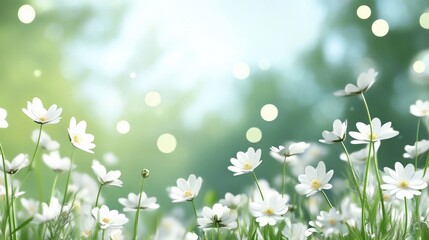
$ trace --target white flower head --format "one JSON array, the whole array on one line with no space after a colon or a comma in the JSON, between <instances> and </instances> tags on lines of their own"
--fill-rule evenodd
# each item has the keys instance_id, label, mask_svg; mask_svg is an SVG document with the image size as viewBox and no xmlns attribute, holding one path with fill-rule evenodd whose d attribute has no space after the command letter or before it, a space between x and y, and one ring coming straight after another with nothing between
<instances>
[{"instance_id":1,"label":"white flower head","mask_svg":"<svg viewBox=\"0 0 429 240\"><path fill-rule=\"evenodd\" d=\"M325 238L326 237L331 237L329 236L340 234L344 236L344 235L348 234L348 229L343 218L339 212L334 208L330 208L329 212L321 211L319 216L317 216L317 220L315 221L310 221L310 225L322 231Z\"/></svg>"},{"instance_id":2,"label":"white flower head","mask_svg":"<svg viewBox=\"0 0 429 240\"><path fill-rule=\"evenodd\" d=\"M41 148L45 149L48 151L53 151L59 149L60 146L58 142L54 140L52 140L50 136L44 131L42 130L40 134L40 140L39 144ZM34 129L36 130L33 130L31 137L34 143L37 143L39 133L39 129Z\"/></svg>"},{"instance_id":3,"label":"white flower head","mask_svg":"<svg viewBox=\"0 0 429 240\"><path fill-rule=\"evenodd\" d=\"M305 142L292 142L286 146L281 146L281 144L278 148L274 146L271 146L270 148L271 152L272 152L280 156L284 159L285 158L304 153L306 150L306 149L311 145Z\"/></svg>"},{"instance_id":4,"label":"white flower head","mask_svg":"<svg viewBox=\"0 0 429 240\"><path fill-rule=\"evenodd\" d=\"M300 222L295 223L291 223L290 219L288 218L286 219L285 220L285 227L282 231L283 236L284 236L289 240L306 240L312 233L313 232L309 231L306 225Z\"/></svg>"},{"instance_id":5,"label":"white flower head","mask_svg":"<svg viewBox=\"0 0 429 240\"><path fill-rule=\"evenodd\" d=\"M400 133L391 127L391 122L388 122L382 125L379 118L375 118L371 120L372 126L372 134L371 129L369 124L367 125L361 122L356 123L356 126L359 132L353 131L349 132L349 135L355 139L350 142L353 144L367 144L372 141L372 142L376 142L392 138L398 135Z\"/></svg>"},{"instance_id":6,"label":"white flower head","mask_svg":"<svg viewBox=\"0 0 429 240\"><path fill-rule=\"evenodd\" d=\"M312 195L319 191L325 189L327 190L332 188L332 185L327 182L332 178L334 171L332 170L326 172L326 167L323 161L320 161L316 168L308 165L305 169L305 174L298 175L298 179L300 183L295 186L296 191L301 194L306 195L307 197Z\"/></svg>"},{"instance_id":7,"label":"white flower head","mask_svg":"<svg viewBox=\"0 0 429 240\"><path fill-rule=\"evenodd\" d=\"M403 198L411 199L415 195L419 195L422 193L419 191L427 187L427 183L423 179L423 170L419 170L415 171L413 164L408 164L404 167L401 163L397 162L395 164L395 171L387 167L384 168L386 175L382 177L384 184L381 185L381 188L388 191L398 199L405 199Z\"/></svg>"},{"instance_id":8,"label":"white flower head","mask_svg":"<svg viewBox=\"0 0 429 240\"><path fill-rule=\"evenodd\" d=\"M49 205L45 204L47 203L42 203L42 212L40 215L39 213L35 214L34 218L34 222L39 223L44 223L52 220L59 216L61 211L61 206L57 198L53 197L53 199L52 197Z\"/></svg>"},{"instance_id":9,"label":"white flower head","mask_svg":"<svg viewBox=\"0 0 429 240\"><path fill-rule=\"evenodd\" d=\"M232 193L227 192L224 198L219 200L219 203L230 208L231 209L236 209L242 206L246 201L247 200L246 195L242 194L238 194L234 196Z\"/></svg>"},{"instance_id":10,"label":"white flower head","mask_svg":"<svg viewBox=\"0 0 429 240\"><path fill-rule=\"evenodd\" d=\"M143 210L151 210L158 209L160 205L155 202L157 201L156 197L147 197L146 193L145 192L141 192L141 198L140 205L138 204L139 200L139 195L133 193L129 193L127 198L120 198L118 199L119 203L123 205L124 207L123 211L126 212L136 211L139 208Z\"/></svg>"},{"instance_id":11,"label":"white flower head","mask_svg":"<svg viewBox=\"0 0 429 240\"><path fill-rule=\"evenodd\" d=\"M58 151L54 151L47 154L43 154L42 157L44 163L52 170L56 172L60 172L67 171L69 170L71 166L71 162L70 158L66 157L62 158L59 153Z\"/></svg>"},{"instance_id":12,"label":"white flower head","mask_svg":"<svg viewBox=\"0 0 429 240\"><path fill-rule=\"evenodd\" d=\"M403 155L404 158L409 158L414 159L415 157L420 155L428 151L429 149L429 140L422 140L417 142L413 145L406 145L404 148L406 152Z\"/></svg>"},{"instance_id":13,"label":"white flower head","mask_svg":"<svg viewBox=\"0 0 429 240\"><path fill-rule=\"evenodd\" d=\"M250 213L256 218L256 222L262 227L268 224L270 225L274 225L278 222L284 219L283 215L287 212L288 208L287 203L289 198L283 198L280 194L276 194L262 200L258 200L254 202L250 202L249 207Z\"/></svg>"},{"instance_id":14,"label":"white flower head","mask_svg":"<svg viewBox=\"0 0 429 240\"><path fill-rule=\"evenodd\" d=\"M95 137L91 134L86 133L86 125L87 127L86 121L80 121L80 122L76 124L76 120L73 116L70 121L69 128L68 127L69 138L73 146L87 152L92 153L93 153L92 149L95 148L95 144L93 142Z\"/></svg>"},{"instance_id":15,"label":"white flower head","mask_svg":"<svg viewBox=\"0 0 429 240\"><path fill-rule=\"evenodd\" d=\"M7 173L12 174L14 174L23 168L28 166L30 163L27 154L22 154L22 153L18 155L10 162L7 160L5 160L5 166L3 166L3 163L1 155L0 157L0 170Z\"/></svg>"},{"instance_id":16,"label":"white flower head","mask_svg":"<svg viewBox=\"0 0 429 240\"><path fill-rule=\"evenodd\" d=\"M358 95L368 90L373 84L379 72L375 72L375 70L371 68L365 73L361 73L358 77L357 81L357 85L351 84L350 83L346 85L344 89L339 90L335 92L334 93L335 96L349 96Z\"/></svg>"},{"instance_id":17,"label":"white flower head","mask_svg":"<svg viewBox=\"0 0 429 240\"><path fill-rule=\"evenodd\" d=\"M25 216L25 218L32 217L37 213L39 206L39 202L33 199L31 199L21 198L20 201L24 211L26 211L21 214Z\"/></svg>"},{"instance_id":18,"label":"white flower head","mask_svg":"<svg viewBox=\"0 0 429 240\"><path fill-rule=\"evenodd\" d=\"M96 207L97 208L93 208L91 212L94 219L100 224L100 228L104 230L105 229L118 228L122 228L122 226L128 222L128 218L123 214L118 214L120 213L116 210L109 210L109 209L106 205L102 205L100 208Z\"/></svg>"},{"instance_id":19,"label":"white flower head","mask_svg":"<svg viewBox=\"0 0 429 240\"><path fill-rule=\"evenodd\" d=\"M323 143L330 144L331 144L344 141L346 137L347 125L347 120L343 122L340 121L342 120L336 119L333 123L333 131L326 131L326 130L322 132L323 139L318 140Z\"/></svg>"},{"instance_id":20,"label":"white flower head","mask_svg":"<svg viewBox=\"0 0 429 240\"><path fill-rule=\"evenodd\" d=\"M97 160L93 160L92 166L93 171L97 177L98 181L103 185L106 185L122 187L122 181L118 179L121 175L121 173L119 170L111 171L107 172L106 168L102 165Z\"/></svg>"},{"instance_id":21,"label":"white flower head","mask_svg":"<svg viewBox=\"0 0 429 240\"><path fill-rule=\"evenodd\" d=\"M429 117L429 101L423 101L419 99L420 100L417 100L415 104L410 105L410 113L415 116L418 117Z\"/></svg>"},{"instance_id":22,"label":"white flower head","mask_svg":"<svg viewBox=\"0 0 429 240\"><path fill-rule=\"evenodd\" d=\"M228 169L233 172L234 172L234 176L252 172L257 167L261 164L262 160L261 159L261 150L259 149L255 151L252 147L249 147L249 148L246 153L239 151L237 154L237 158L231 158L230 161L232 165L233 166L228 166Z\"/></svg>"},{"instance_id":23,"label":"white flower head","mask_svg":"<svg viewBox=\"0 0 429 240\"><path fill-rule=\"evenodd\" d=\"M34 97L32 101L32 102L27 101L27 108L22 108L22 111L35 122L39 124L55 124L59 122L61 118L60 116L62 112L62 108L57 108L56 104L51 105L48 110L43 107L43 104L39 98L35 97Z\"/></svg>"},{"instance_id":24,"label":"white flower head","mask_svg":"<svg viewBox=\"0 0 429 240\"><path fill-rule=\"evenodd\" d=\"M237 212L232 210L227 207L221 204L217 203L212 208L204 207L202 211L202 217L198 218L197 222L200 228L205 229L218 228L229 229L233 229L237 227L236 218L237 220Z\"/></svg>"},{"instance_id":25,"label":"white flower head","mask_svg":"<svg viewBox=\"0 0 429 240\"><path fill-rule=\"evenodd\" d=\"M0 128L7 128L8 126L8 122L6 120L7 115L7 111L5 109L1 108L0 109Z\"/></svg>"},{"instance_id":26,"label":"white flower head","mask_svg":"<svg viewBox=\"0 0 429 240\"><path fill-rule=\"evenodd\" d=\"M203 179L200 177L197 178L194 174L192 174L188 177L188 181L182 178L177 179L176 184L177 182L177 186L174 186L167 189L168 193L169 191L169 196L172 200L172 202L177 202L190 201L194 199L198 194L200 190L202 183Z\"/></svg>"}]
</instances>

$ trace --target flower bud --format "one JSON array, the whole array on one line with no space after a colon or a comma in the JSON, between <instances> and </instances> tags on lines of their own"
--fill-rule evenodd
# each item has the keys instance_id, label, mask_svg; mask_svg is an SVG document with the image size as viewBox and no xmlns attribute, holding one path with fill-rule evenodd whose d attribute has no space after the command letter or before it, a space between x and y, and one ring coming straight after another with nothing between
<instances>
[{"instance_id":1,"label":"flower bud","mask_svg":"<svg viewBox=\"0 0 429 240\"><path fill-rule=\"evenodd\" d=\"M143 169L141 173L142 177L144 178L148 178L150 174L150 171L147 169Z\"/></svg>"}]
</instances>

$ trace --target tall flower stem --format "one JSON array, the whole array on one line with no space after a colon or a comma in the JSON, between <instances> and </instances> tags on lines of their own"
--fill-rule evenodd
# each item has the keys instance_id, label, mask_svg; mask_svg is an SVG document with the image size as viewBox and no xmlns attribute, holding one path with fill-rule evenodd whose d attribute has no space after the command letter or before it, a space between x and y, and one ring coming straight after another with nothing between
<instances>
[{"instance_id":1,"label":"tall flower stem","mask_svg":"<svg viewBox=\"0 0 429 240\"><path fill-rule=\"evenodd\" d=\"M341 141L341 144L346 155L349 166L352 174L353 180L353 184L354 184L359 196L359 198L361 201L362 206L364 206L363 204L363 200L356 175L353 164L351 161L350 156L346 147L344 143L344 142Z\"/></svg>"},{"instance_id":2,"label":"tall flower stem","mask_svg":"<svg viewBox=\"0 0 429 240\"><path fill-rule=\"evenodd\" d=\"M15 205L15 201L14 195L15 197L15 191L13 187L13 185L10 186L12 187L11 192L11 216L10 216L12 221L13 229L10 230L15 231L16 227L16 222ZM16 232L12 234L13 239L17 240L16 233ZM12 179L12 174L11 176L11 183L12 185L13 180Z\"/></svg>"},{"instance_id":3,"label":"tall flower stem","mask_svg":"<svg viewBox=\"0 0 429 240\"><path fill-rule=\"evenodd\" d=\"M31 171L35 166L34 160L38 150L40 142L41 136L43 125L44 124L40 124L38 136L35 149L30 162L29 167L26 174L27 175L29 171Z\"/></svg>"},{"instance_id":4,"label":"tall flower stem","mask_svg":"<svg viewBox=\"0 0 429 240\"><path fill-rule=\"evenodd\" d=\"M285 155L283 163L283 167L282 182L282 198L284 195L285 187L285 183L286 167L286 157Z\"/></svg>"},{"instance_id":5,"label":"tall flower stem","mask_svg":"<svg viewBox=\"0 0 429 240\"><path fill-rule=\"evenodd\" d=\"M406 239L407 234L408 220L408 213L407 198L404 198L405 214L405 219L404 230L404 234L403 239Z\"/></svg>"},{"instance_id":6,"label":"tall flower stem","mask_svg":"<svg viewBox=\"0 0 429 240\"><path fill-rule=\"evenodd\" d=\"M67 177L65 189L62 203L60 213L62 213L65 203L67 199L68 189L70 178L71 173L73 165L73 160L75 149L75 147L73 147L70 160L70 166Z\"/></svg>"},{"instance_id":7,"label":"tall flower stem","mask_svg":"<svg viewBox=\"0 0 429 240\"><path fill-rule=\"evenodd\" d=\"M419 133L421 119L419 118L417 125L416 134L415 150L416 154L415 159L415 169L419 168L418 167L418 149Z\"/></svg>"},{"instance_id":8,"label":"tall flower stem","mask_svg":"<svg viewBox=\"0 0 429 240\"><path fill-rule=\"evenodd\" d=\"M254 171L252 171L252 175L254 179L256 184L261 196L262 200L264 200L264 197L262 191L258 182L258 180Z\"/></svg>"},{"instance_id":9,"label":"tall flower stem","mask_svg":"<svg viewBox=\"0 0 429 240\"><path fill-rule=\"evenodd\" d=\"M2 160L3 170L4 179L6 196L6 207L5 207L7 210L6 216L8 220L9 228L9 232L12 232L12 221L10 215L10 208L9 201L10 197L9 192L9 187L7 174L5 171L5 165L6 167L5 160L5 156L3 148L1 144L0 143L0 148ZM9 238L12 239L12 237L10 234ZM6 234L4 234L5 240L6 238Z\"/></svg>"},{"instance_id":10,"label":"tall flower stem","mask_svg":"<svg viewBox=\"0 0 429 240\"><path fill-rule=\"evenodd\" d=\"M144 185L144 181L145 179L143 176L142 178L140 190L138 203L137 208L137 209L135 217L134 225L133 238L135 240L137 239L137 233L139 217L140 207L142 195Z\"/></svg>"},{"instance_id":11,"label":"tall flower stem","mask_svg":"<svg viewBox=\"0 0 429 240\"><path fill-rule=\"evenodd\" d=\"M98 207L99 195L100 197L101 190L104 185L102 184L100 184L100 186L98 190L96 198L94 207Z\"/></svg>"},{"instance_id":12,"label":"tall flower stem","mask_svg":"<svg viewBox=\"0 0 429 240\"><path fill-rule=\"evenodd\" d=\"M328 197L324 191L322 189L321 191L330 208L333 208L333 206L330 201Z\"/></svg>"},{"instance_id":13,"label":"tall flower stem","mask_svg":"<svg viewBox=\"0 0 429 240\"><path fill-rule=\"evenodd\" d=\"M220 228L218 223L217 225L218 239L219 240L221 240L222 239L221 234Z\"/></svg>"},{"instance_id":14,"label":"tall flower stem","mask_svg":"<svg viewBox=\"0 0 429 240\"><path fill-rule=\"evenodd\" d=\"M191 201L194 213L196 220L198 218L196 209L194 201L194 199L191 199L193 200L189 200Z\"/></svg>"}]
</instances>

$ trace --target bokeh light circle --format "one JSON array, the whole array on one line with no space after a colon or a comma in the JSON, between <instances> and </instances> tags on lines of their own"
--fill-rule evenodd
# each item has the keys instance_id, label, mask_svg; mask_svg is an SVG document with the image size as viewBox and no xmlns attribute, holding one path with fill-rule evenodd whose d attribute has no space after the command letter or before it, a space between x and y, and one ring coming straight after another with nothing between
<instances>
[{"instance_id":1,"label":"bokeh light circle","mask_svg":"<svg viewBox=\"0 0 429 240\"><path fill-rule=\"evenodd\" d=\"M371 15L371 9L366 5L362 5L360 6L359 6L356 12L357 16L361 19L368 19Z\"/></svg>"},{"instance_id":2,"label":"bokeh light circle","mask_svg":"<svg viewBox=\"0 0 429 240\"><path fill-rule=\"evenodd\" d=\"M18 18L22 23L27 24L31 23L35 19L36 13L34 9L31 5L25 4L26 5L22 5L18 10Z\"/></svg>"},{"instance_id":3,"label":"bokeh light circle","mask_svg":"<svg viewBox=\"0 0 429 240\"><path fill-rule=\"evenodd\" d=\"M146 93L145 97L145 101L146 105L150 106L151 107L156 107L160 105L161 101L161 96L158 92L152 91L147 93Z\"/></svg>"},{"instance_id":4,"label":"bokeh light circle","mask_svg":"<svg viewBox=\"0 0 429 240\"><path fill-rule=\"evenodd\" d=\"M388 22L382 19L377 19L379 20L374 21L371 28L374 35L378 37L384 37L389 31L389 27Z\"/></svg>"},{"instance_id":5,"label":"bokeh light circle","mask_svg":"<svg viewBox=\"0 0 429 240\"><path fill-rule=\"evenodd\" d=\"M174 135L167 133L165 133L158 137L157 144L158 149L163 153L167 153L167 154L172 152L176 149L177 143L177 141Z\"/></svg>"},{"instance_id":6,"label":"bokeh light circle","mask_svg":"<svg viewBox=\"0 0 429 240\"><path fill-rule=\"evenodd\" d=\"M259 128L255 127L251 127L253 128L249 128L246 133L246 138L249 142L254 143L255 143L259 142L262 138L262 132Z\"/></svg>"},{"instance_id":7,"label":"bokeh light circle","mask_svg":"<svg viewBox=\"0 0 429 240\"><path fill-rule=\"evenodd\" d=\"M116 128L117 132L121 134L127 134L130 130L130 126L129 122L125 120L122 120L117 123Z\"/></svg>"},{"instance_id":8,"label":"bokeh light circle","mask_svg":"<svg viewBox=\"0 0 429 240\"><path fill-rule=\"evenodd\" d=\"M419 19L420 26L425 29L429 29L429 12L426 12L422 14L421 15Z\"/></svg>"},{"instance_id":9,"label":"bokeh light circle","mask_svg":"<svg viewBox=\"0 0 429 240\"><path fill-rule=\"evenodd\" d=\"M260 111L260 114L263 119L264 120L270 122L268 121L272 121L276 119L278 115L278 110L276 106L272 104L267 104L263 106Z\"/></svg>"},{"instance_id":10,"label":"bokeh light circle","mask_svg":"<svg viewBox=\"0 0 429 240\"><path fill-rule=\"evenodd\" d=\"M239 63L238 63L234 66L233 73L234 77L240 80L243 80L247 78L250 74L250 68L247 63L241 62Z\"/></svg>"}]
</instances>

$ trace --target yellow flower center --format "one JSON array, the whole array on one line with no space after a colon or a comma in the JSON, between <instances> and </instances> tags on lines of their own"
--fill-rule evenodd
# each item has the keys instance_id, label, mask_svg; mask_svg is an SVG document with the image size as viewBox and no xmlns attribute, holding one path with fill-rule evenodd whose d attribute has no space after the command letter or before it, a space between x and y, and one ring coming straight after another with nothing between
<instances>
[{"instance_id":1,"label":"yellow flower center","mask_svg":"<svg viewBox=\"0 0 429 240\"><path fill-rule=\"evenodd\" d=\"M407 188L409 184L408 185L408 181L404 180L403 180L399 182L399 187L403 189L406 189Z\"/></svg>"},{"instance_id":2,"label":"yellow flower center","mask_svg":"<svg viewBox=\"0 0 429 240\"><path fill-rule=\"evenodd\" d=\"M183 195L185 196L183 197L189 198L187 197L192 197L193 196L193 192L190 190L186 190L187 191L184 191Z\"/></svg>"},{"instance_id":3,"label":"yellow flower center","mask_svg":"<svg viewBox=\"0 0 429 240\"><path fill-rule=\"evenodd\" d=\"M332 225L336 224L336 220L333 218L329 218L328 221L329 224Z\"/></svg>"},{"instance_id":4,"label":"yellow flower center","mask_svg":"<svg viewBox=\"0 0 429 240\"><path fill-rule=\"evenodd\" d=\"M386 202L390 201L390 195L386 194L383 194L383 198L384 202Z\"/></svg>"},{"instance_id":5,"label":"yellow flower center","mask_svg":"<svg viewBox=\"0 0 429 240\"><path fill-rule=\"evenodd\" d=\"M246 170L251 170L253 166L251 166L253 165L247 162L243 165L243 169Z\"/></svg>"},{"instance_id":6,"label":"yellow flower center","mask_svg":"<svg viewBox=\"0 0 429 240\"><path fill-rule=\"evenodd\" d=\"M105 217L106 218L102 218L102 222L106 224L110 223L110 219Z\"/></svg>"},{"instance_id":7,"label":"yellow flower center","mask_svg":"<svg viewBox=\"0 0 429 240\"><path fill-rule=\"evenodd\" d=\"M316 190L320 188L321 186L321 181L318 179L313 179L311 182L311 188Z\"/></svg>"},{"instance_id":8,"label":"yellow flower center","mask_svg":"<svg viewBox=\"0 0 429 240\"><path fill-rule=\"evenodd\" d=\"M45 122L47 119L47 117L45 116L40 116L39 119L41 122Z\"/></svg>"},{"instance_id":9,"label":"yellow flower center","mask_svg":"<svg viewBox=\"0 0 429 240\"><path fill-rule=\"evenodd\" d=\"M369 137L371 141L375 141L379 138L378 137L376 134L372 133L372 135L371 133Z\"/></svg>"},{"instance_id":10,"label":"yellow flower center","mask_svg":"<svg viewBox=\"0 0 429 240\"><path fill-rule=\"evenodd\" d=\"M264 211L265 215L269 216L273 215L274 211L272 210L274 209L268 208Z\"/></svg>"},{"instance_id":11,"label":"yellow flower center","mask_svg":"<svg viewBox=\"0 0 429 240\"><path fill-rule=\"evenodd\" d=\"M76 134L74 135L73 135L72 139L74 143L75 143L79 144L80 142L80 136Z\"/></svg>"}]
</instances>

